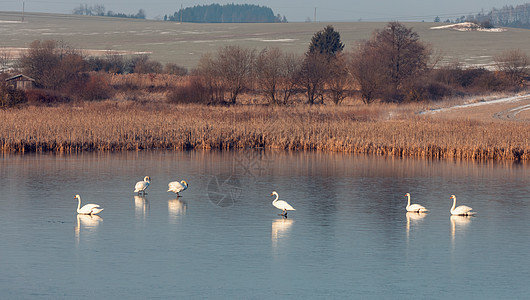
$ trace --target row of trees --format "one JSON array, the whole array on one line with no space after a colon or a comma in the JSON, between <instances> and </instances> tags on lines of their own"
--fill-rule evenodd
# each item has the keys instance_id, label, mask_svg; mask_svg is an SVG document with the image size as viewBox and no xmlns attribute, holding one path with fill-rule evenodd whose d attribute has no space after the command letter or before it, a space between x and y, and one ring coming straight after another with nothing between
<instances>
[{"instance_id":1,"label":"row of trees","mask_svg":"<svg viewBox=\"0 0 530 300\"><path fill-rule=\"evenodd\" d=\"M299 56L284 52L276 48L266 49L258 53L254 50L233 46L224 47L213 53L203 56L194 74L199 82L194 82L194 88L203 87L203 91L195 93L186 93L207 97L201 102L235 104L238 96L244 91L250 90L262 93L273 104L287 104L294 94L305 94L308 104L322 103L326 100L339 104L347 97L358 93L365 103L370 103L377 99L394 102L417 101L428 99L436 99L469 91L478 92L486 92L519 88L528 72L528 57L520 51L508 51L496 58L499 74L483 69L464 68L457 64L436 68L437 60L433 58L431 48L421 41L417 33L400 23L391 21L384 29L375 31L370 39L359 43L352 52L343 52L344 46L340 40L340 35L332 26L328 26L314 35L305 55Z\"/></svg>"},{"instance_id":2,"label":"row of trees","mask_svg":"<svg viewBox=\"0 0 530 300\"><path fill-rule=\"evenodd\" d=\"M498 27L530 28L530 3L529 3L514 6L512 5L506 5L501 8L493 8L487 12L482 11L477 14L458 17L454 20L446 19L445 22L448 23L473 22L480 24L485 28ZM434 20L434 22L439 22L442 20L437 16Z\"/></svg>"},{"instance_id":3,"label":"row of trees","mask_svg":"<svg viewBox=\"0 0 530 300\"><path fill-rule=\"evenodd\" d=\"M470 19L481 23L488 22L495 26L525 28L530 28L530 3L525 3L517 6L507 5L499 9L498 8L494 8L490 11L486 13L482 12L476 15L471 17Z\"/></svg>"},{"instance_id":4,"label":"row of trees","mask_svg":"<svg viewBox=\"0 0 530 300\"><path fill-rule=\"evenodd\" d=\"M398 22L390 22L382 29L374 31L371 38L360 42L350 51L345 51L338 32L330 25L313 35L306 54L300 55L285 52L277 48L269 48L259 51L238 46L227 46L202 56L198 65L185 80L169 93L169 100L177 102L195 102L215 104L235 104L243 93L266 99L269 104L284 105L303 98L310 104L329 102L340 104L346 97L360 97L366 104L376 100L396 102L419 101L469 93L481 93L522 88L525 78L530 75L530 58L519 50L509 50L495 57L497 69L493 71L482 68L465 68L457 64L446 66L437 66L429 45L422 42L415 31ZM174 64L163 64L150 60L146 54L127 58L111 51L105 57L87 57L81 52L61 42L49 41L34 41L18 61L18 68L22 73L35 79L42 90L51 91L53 96L85 100L103 99L111 96L112 89L102 74L108 73L117 74L138 73L142 74L163 73L186 76L187 70Z\"/></svg>"},{"instance_id":5,"label":"row of trees","mask_svg":"<svg viewBox=\"0 0 530 300\"><path fill-rule=\"evenodd\" d=\"M116 13L112 11L106 11L105 6L101 4L97 4L92 6L85 4L80 4L79 6L73 9L72 13L77 15L98 16L118 17L123 18L146 19L146 12L142 9L139 10L138 13L134 14Z\"/></svg>"}]
</instances>

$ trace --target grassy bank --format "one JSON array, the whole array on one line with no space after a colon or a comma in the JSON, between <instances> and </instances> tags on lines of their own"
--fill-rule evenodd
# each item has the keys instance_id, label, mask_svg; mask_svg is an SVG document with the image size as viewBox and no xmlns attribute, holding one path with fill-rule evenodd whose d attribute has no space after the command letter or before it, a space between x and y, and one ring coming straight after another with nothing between
<instances>
[{"instance_id":1,"label":"grassy bank","mask_svg":"<svg viewBox=\"0 0 530 300\"><path fill-rule=\"evenodd\" d=\"M491 122L438 120L417 116L413 112L418 108L387 105L361 106L314 106L276 107L254 106L214 107L188 105L150 104L146 106L130 102L84 103L78 106L32 107L0 111L0 146L2 151L9 152L59 151L64 152L93 151L111 151L147 149L230 149L260 147L280 149L333 151L415 157L530 161L530 124L526 122Z\"/></svg>"}]
</instances>

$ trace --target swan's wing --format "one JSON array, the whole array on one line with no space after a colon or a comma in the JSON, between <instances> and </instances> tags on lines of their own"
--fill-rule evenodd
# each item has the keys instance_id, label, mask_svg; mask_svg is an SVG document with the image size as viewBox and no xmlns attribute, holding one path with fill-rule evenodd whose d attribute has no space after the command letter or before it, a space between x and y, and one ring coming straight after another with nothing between
<instances>
[{"instance_id":1,"label":"swan's wing","mask_svg":"<svg viewBox=\"0 0 530 300\"><path fill-rule=\"evenodd\" d=\"M78 213L87 214L91 213L94 209L100 209L102 210L100 206L97 204L87 204L85 205L79 209Z\"/></svg>"},{"instance_id":2,"label":"swan's wing","mask_svg":"<svg viewBox=\"0 0 530 300\"><path fill-rule=\"evenodd\" d=\"M406 209L409 211L427 211L427 210L424 206L417 204L412 204Z\"/></svg>"},{"instance_id":3,"label":"swan's wing","mask_svg":"<svg viewBox=\"0 0 530 300\"><path fill-rule=\"evenodd\" d=\"M286 210L295 210L292 206L285 201L281 200L279 200L275 202L274 205L276 207L279 209Z\"/></svg>"},{"instance_id":4,"label":"swan's wing","mask_svg":"<svg viewBox=\"0 0 530 300\"><path fill-rule=\"evenodd\" d=\"M97 214L104 210L102 207L98 206L93 208L92 209L92 214Z\"/></svg>"},{"instance_id":5,"label":"swan's wing","mask_svg":"<svg viewBox=\"0 0 530 300\"><path fill-rule=\"evenodd\" d=\"M146 189L149 185L149 183L145 181L140 181L136 183L135 188L135 192L136 192Z\"/></svg>"},{"instance_id":6,"label":"swan's wing","mask_svg":"<svg viewBox=\"0 0 530 300\"><path fill-rule=\"evenodd\" d=\"M457 207L456 207L453 212L453 214L461 215L464 214L469 214L471 212L472 208L468 206L462 205Z\"/></svg>"},{"instance_id":7,"label":"swan's wing","mask_svg":"<svg viewBox=\"0 0 530 300\"><path fill-rule=\"evenodd\" d=\"M172 182L171 181L168 185L169 189L168 191L179 192L185 189L185 188L180 182L176 181Z\"/></svg>"}]
</instances>

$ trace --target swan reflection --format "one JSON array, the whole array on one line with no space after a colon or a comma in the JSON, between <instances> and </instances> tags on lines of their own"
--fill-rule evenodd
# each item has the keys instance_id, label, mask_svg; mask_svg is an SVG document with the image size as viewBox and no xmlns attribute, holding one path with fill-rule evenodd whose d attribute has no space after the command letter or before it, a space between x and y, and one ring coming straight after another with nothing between
<instances>
[{"instance_id":1,"label":"swan reflection","mask_svg":"<svg viewBox=\"0 0 530 300\"><path fill-rule=\"evenodd\" d=\"M75 231L75 235L77 243L79 243L81 231L82 229L84 233L90 234L89 235L96 232L97 228L99 225L103 220L103 218L97 215L96 215L77 214L77 223L74 229Z\"/></svg>"},{"instance_id":2,"label":"swan reflection","mask_svg":"<svg viewBox=\"0 0 530 300\"><path fill-rule=\"evenodd\" d=\"M135 210L135 215L137 219L144 218L148 214L149 210L149 201L144 197L146 196L134 196Z\"/></svg>"},{"instance_id":3,"label":"swan reflection","mask_svg":"<svg viewBox=\"0 0 530 300\"><path fill-rule=\"evenodd\" d=\"M175 221L181 216L184 216L186 213L187 206L186 202L182 201L177 198L175 199L168 200L168 211L170 219L170 220Z\"/></svg>"},{"instance_id":4,"label":"swan reflection","mask_svg":"<svg viewBox=\"0 0 530 300\"><path fill-rule=\"evenodd\" d=\"M407 212L406 215L406 224L407 242L408 242L410 231L411 225L415 226L420 223L422 222L419 222L427 216L427 214L423 212Z\"/></svg>"},{"instance_id":5,"label":"swan reflection","mask_svg":"<svg viewBox=\"0 0 530 300\"><path fill-rule=\"evenodd\" d=\"M418 212L408 212L406 213L407 227L407 233L408 231L409 233L411 224L418 224L420 220L424 219L427 215L426 213Z\"/></svg>"},{"instance_id":6,"label":"swan reflection","mask_svg":"<svg viewBox=\"0 0 530 300\"><path fill-rule=\"evenodd\" d=\"M452 240L454 241L456 233L457 230L461 232L463 232L467 226L471 223L471 216L461 216L453 215L450 217L451 225L451 232Z\"/></svg>"},{"instance_id":7,"label":"swan reflection","mask_svg":"<svg viewBox=\"0 0 530 300\"><path fill-rule=\"evenodd\" d=\"M294 220L285 218L280 218L282 219L277 219L273 220L272 225L272 229L271 238L273 247L276 247L279 239L283 239L287 237L290 230L290 228L294 222Z\"/></svg>"}]
</instances>

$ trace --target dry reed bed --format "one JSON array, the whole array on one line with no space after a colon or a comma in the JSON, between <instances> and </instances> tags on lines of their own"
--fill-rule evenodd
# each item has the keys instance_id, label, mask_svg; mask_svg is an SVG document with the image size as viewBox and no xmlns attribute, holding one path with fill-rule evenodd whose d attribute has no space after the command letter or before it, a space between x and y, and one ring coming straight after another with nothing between
<instances>
[{"instance_id":1,"label":"dry reed bed","mask_svg":"<svg viewBox=\"0 0 530 300\"><path fill-rule=\"evenodd\" d=\"M137 73L129 74L118 74L106 73L105 77L111 86L133 86L138 88L143 89L151 87L162 88L167 88L174 87L182 85L187 81L187 77L168 74L141 74Z\"/></svg>"},{"instance_id":2,"label":"dry reed bed","mask_svg":"<svg viewBox=\"0 0 530 300\"><path fill-rule=\"evenodd\" d=\"M530 124L522 122L492 122L433 120L426 117L417 117L406 110L396 113L396 107L305 106L283 107L249 106L215 107L188 105L151 104L147 107L129 102L104 102L84 104L79 107L32 107L0 111L0 146L2 151L13 152L58 151L70 152L99 150L108 151L148 149L227 149L260 147L281 149L338 151L373 154L435 158L510 160L530 161ZM399 117L388 118L397 113Z\"/></svg>"}]
</instances>

